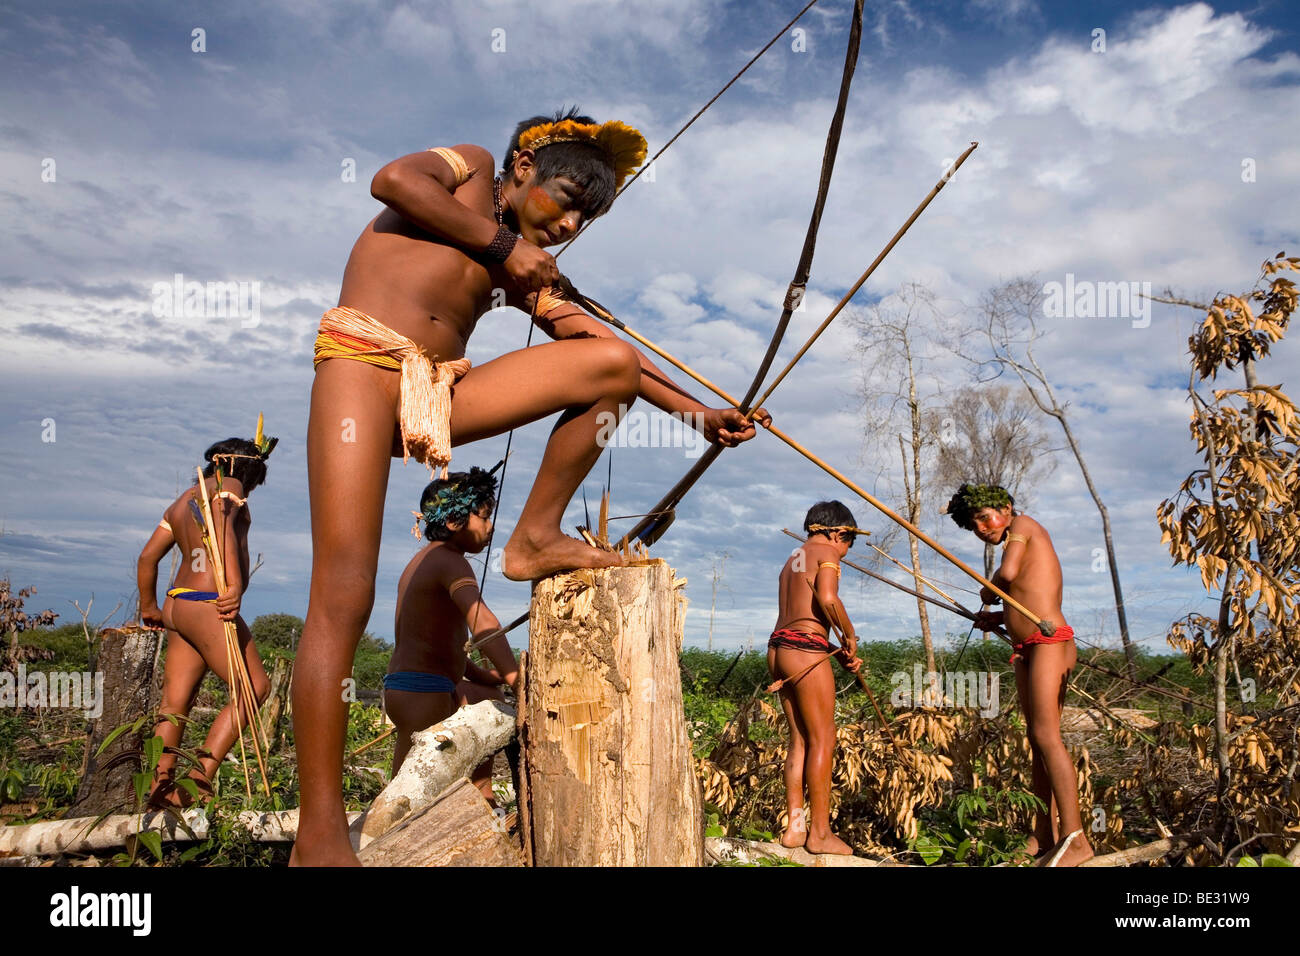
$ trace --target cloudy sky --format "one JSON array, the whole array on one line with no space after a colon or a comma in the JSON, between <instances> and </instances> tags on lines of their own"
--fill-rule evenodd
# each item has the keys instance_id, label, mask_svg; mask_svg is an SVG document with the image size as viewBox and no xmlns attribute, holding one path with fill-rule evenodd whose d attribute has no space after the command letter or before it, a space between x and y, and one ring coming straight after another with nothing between
<instances>
[{"instance_id":1,"label":"cloudy sky","mask_svg":"<svg viewBox=\"0 0 1300 956\"><path fill-rule=\"evenodd\" d=\"M211 12L159 1L101 5L9 2L0 21L0 403L0 573L40 591L32 605L70 615L93 594L96 613L132 600L137 552L212 440L252 433L259 409L279 441L267 484L253 495L251 548L265 559L245 600L245 615L306 611L311 554L304 449L314 332L321 312L333 305L354 238L377 210L368 182L387 160L425 147L469 141L500 155L517 120L569 104L641 127L654 151L802 6L775 0L388 2L230 2ZM1265 257L1295 249L1300 178L1300 61L1285 4L1079 4L872 1L807 301L781 351L788 358L970 140L982 144L856 299L864 311L908 282L925 282L953 321L971 313L985 289L1021 274L1047 281L1136 282L1202 299L1251 287ZM843 61L851 3L822 0L655 165L560 261L577 285L722 386L741 393L758 366L799 253ZM1187 340L1197 314L1157 305L1148 317L1044 318L1040 357L1069 412L1112 518L1133 636L1158 651L1169 621L1205 604L1197 579L1171 567L1153 515L1197 462L1186 429ZM888 530L871 508L768 435L720 459L682 505L676 524L654 550L690 580L687 643L707 642L716 568L715 647L761 644L775 621L775 577L793 542L781 535L818 498L841 497L867 528ZM846 320L833 326L768 404L779 425L882 497L894 501L901 481L889 425L863 411L860 333ZM1074 463L1060 450L1056 469L1022 499L1053 534L1065 568L1065 613L1083 640L1110 645L1118 638L1107 575L1093 570L1101 524ZM602 459L585 488L593 507L612 468L613 515L646 511L690 464L691 447L615 449ZM426 473L393 463L372 632L390 640L397 578L416 547L408 529ZM259 312L247 318L160 315L156 287L184 281L256 283ZM848 573L845 600L864 637L890 640L918 633L914 602ZM540 421L516 433L497 539L511 530L551 425ZM477 362L525 345L527 318L503 309L483 318L468 355ZM928 346L921 391L931 405L973 380L969 364ZM503 620L525 609L529 590L491 572L485 596ZM979 560L979 542L932 512L923 523L967 560ZM1293 339L1261 368L1261 380L1290 387L1300 348ZM494 463L505 437L456 450L459 465ZM925 555L937 579L963 585L960 574ZM935 619L940 632L966 633L959 620ZM583 520L580 498L569 510L568 529Z\"/></svg>"}]
</instances>

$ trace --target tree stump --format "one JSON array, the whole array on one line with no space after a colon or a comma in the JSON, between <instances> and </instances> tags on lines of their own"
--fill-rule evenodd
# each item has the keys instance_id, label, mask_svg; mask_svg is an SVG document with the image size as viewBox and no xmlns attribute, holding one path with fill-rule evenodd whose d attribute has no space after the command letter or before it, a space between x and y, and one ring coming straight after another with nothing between
<instances>
[{"instance_id":1,"label":"tree stump","mask_svg":"<svg viewBox=\"0 0 1300 956\"><path fill-rule=\"evenodd\" d=\"M264 731L263 750L268 755L278 748L282 723L288 707L294 661L290 658L278 657L274 661L272 673L269 680L269 693L261 709L261 723Z\"/></svg>"},{"instance_id":2,"label":"tree stump","mask_svg":"<svg viewBox=\"0 0 1300 956\"><path fill-rule=\"evenodd\" d=\"M525 819L526 858L536 866L700 866L704 860L701 799L682 702L679 662L686 602L672 568L659 559L627 567L565 573L537 582L532 600L529 644L520 709L524 719L521 819Z\"/></svg>"},{"instance_id":3,"label":"tree stump","mask_svg":"<svg viewBox=\"0 0 1300 956\"><path fill-rule=\"evenodd\" d=\"M70 815L93 816L109 811L134 810L136 801L131 777L141 770L141 760L131 752L139 752L154 730L154 720L161 698L161 669L158 665L163 631L133 626L101 630L95 670L103 673L103 710L99 717L91 722L87 747L88 761ZM137 733L121 733L102 754L96 755L104 739L120 726L133 723L142 716L147 716Z\"/></svg>"}]
</instances>

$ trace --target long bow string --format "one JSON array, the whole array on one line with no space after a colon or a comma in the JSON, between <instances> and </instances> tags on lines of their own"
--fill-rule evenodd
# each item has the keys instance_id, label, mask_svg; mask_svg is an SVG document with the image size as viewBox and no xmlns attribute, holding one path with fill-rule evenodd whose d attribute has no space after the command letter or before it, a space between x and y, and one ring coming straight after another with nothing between
<instances>
[{"instance_id":1,"label":"long bow string","mask_svg":"<svg viewBox=\"0 0 1300 956\"><path fill-rule=\"evenodd\" d=\"M800 305L810 275L817 237L838 149L850 89L859 53L864 0L856 0L836 108L829 128L823 155L818 191L795 275L788 288L781 316L773 333L766 353L741 403L741 410L747 414L752 411L751 405L775 359L793 312ZM639 539L648 546L656 542L675 517L675 508L722 451L721 445L712 444L692 467L628 534L624 540Z\"/></svg>"},{"instance_id":2,"label":"long bow string","mask_svg":"<svg viewBox=\"0 0 1300 956\"><path fill-rule=\"evenodd\" d=\"M819 0L811 0L787 23L709 100L634 174L616 194L616 200L647 169L729 89L739 80L760 57L816 4ZM863 0L856 0L853 32L851 36L852 63L856 63L858 40L860 36ZM748 398L755 392L772 361L780 338L775 338L761 371ZM823 159L823 179L819 194L818 207L815 211L814 222L820 221L820 207L824 200L824 193L830 177ZM490 563L493 542L490 538L480 578L480 598L483 592ZM499 510L506 479L506 465L502 469L496 505L493 515L494 524ZM836 122L842 122L847 90L847 81L842 87L840 101L837 108ZM557 258L585 233L590 221L555 254ZM525 348L529 347L535 326L535 320L530 322ZM512 428L507 437L506 456L508 460L514 432ZM784 328L790 318L787 311L779 327L778 336L784 333ZM811 261L811 252L806 241L805 252L810 267ZM717 451L716 446L705 455L711 454L716 458ZM838 144L838 128L835 139ZM517 626L518 622L511 622Z\"/></svg>"}]
</instances>

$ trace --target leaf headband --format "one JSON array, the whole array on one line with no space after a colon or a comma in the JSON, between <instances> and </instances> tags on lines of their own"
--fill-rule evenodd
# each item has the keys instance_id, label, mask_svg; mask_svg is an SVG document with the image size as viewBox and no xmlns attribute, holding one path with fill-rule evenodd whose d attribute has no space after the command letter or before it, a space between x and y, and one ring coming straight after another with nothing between
<instances>
[{"instance_id":1,"label":"leaf headband","mask_svg":"<svg viewBox=\"0 0 1300 956\"><path fill-rule=\"evenodd\" d=\"M998 509L1002 507L1015 504L1011 496L1002 486L964 483L951 498L945 510L960 527L967 530L973 530L972 518L975 513L984 508Z\"/></svg>"}]
</instances>

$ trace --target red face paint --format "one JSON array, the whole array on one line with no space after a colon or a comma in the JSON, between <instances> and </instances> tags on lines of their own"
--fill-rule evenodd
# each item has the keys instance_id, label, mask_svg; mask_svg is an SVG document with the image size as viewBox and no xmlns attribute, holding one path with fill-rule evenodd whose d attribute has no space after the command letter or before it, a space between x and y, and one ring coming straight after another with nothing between
<instances>
[{"instance_id":1,"label":"red face paint","mask_svg":"<svg viewBox=\"0 0 1300 956\"><path fill-rule=\"evenodd\" d=\"M999 541L1001 537L1000 532L1004 531L1009 525L1011 521L1011 516L1003 513L1000 509L984 508L971 517L977 533L983 537L989 537Z\"/></svg>"},{"instance_id":2,"label":"red face paint","mask_svg":"<svg viewBox=\"0 0 1300 956\"><path fill-rule=\"evenodd\" d=\"M535 186L530 189L527 199L527 205L545 220L551 220L559 218L563 211L548 192L539 186Z\"/></svg>"}]
</instances>

